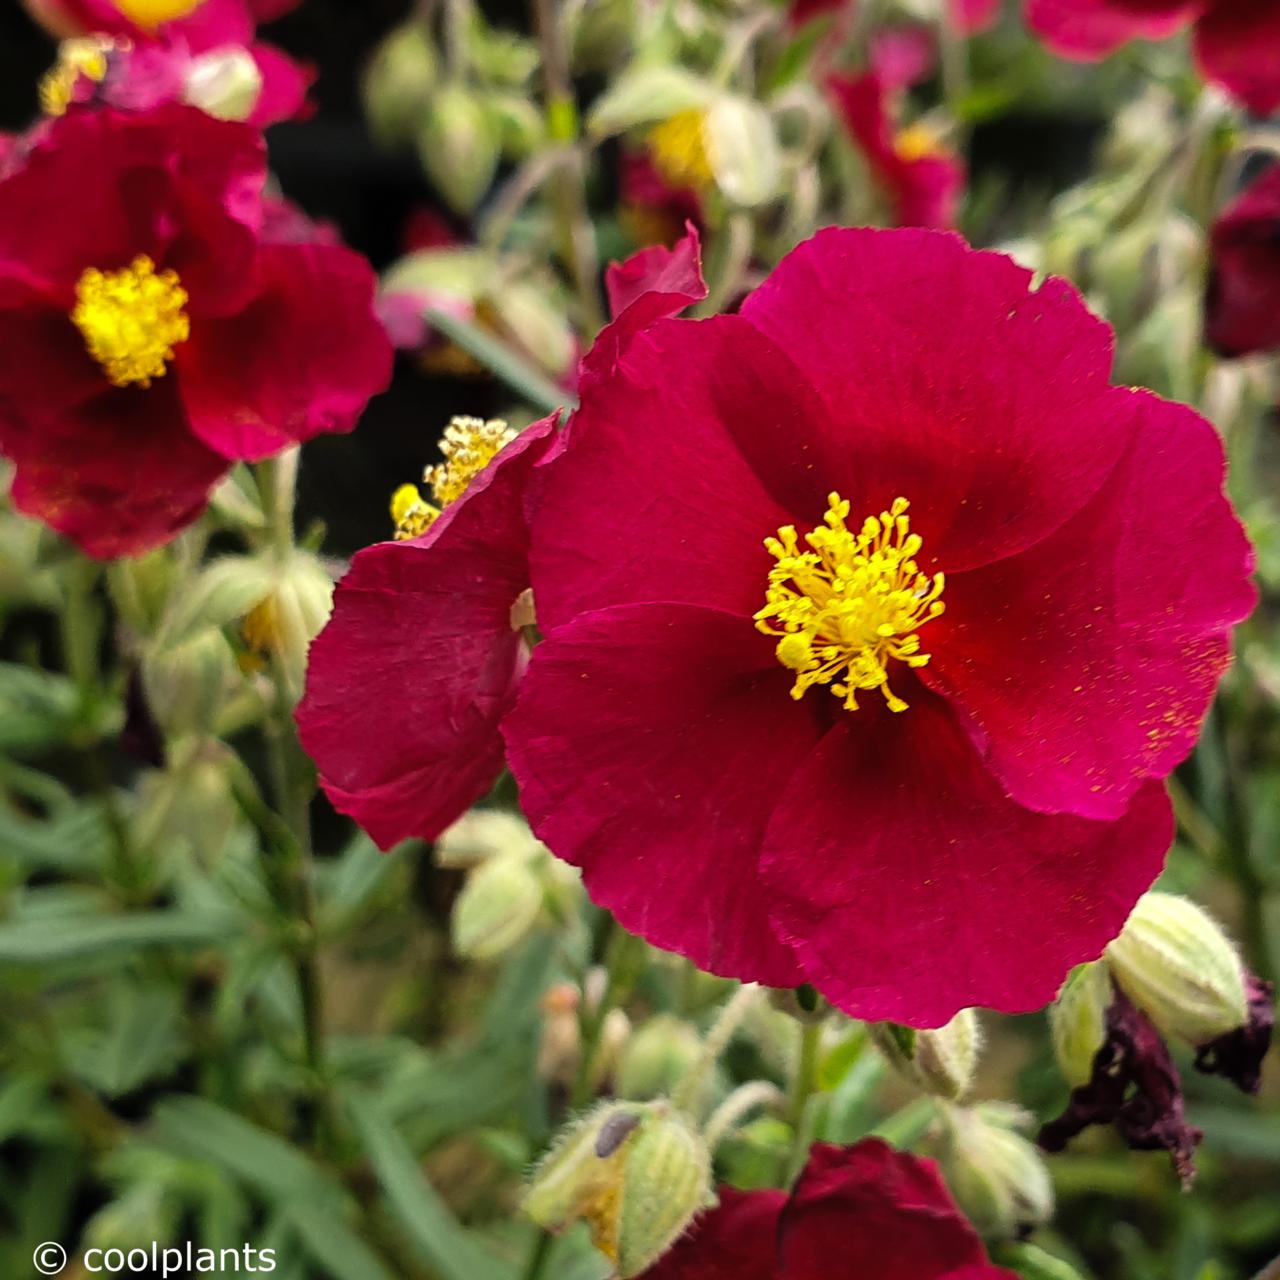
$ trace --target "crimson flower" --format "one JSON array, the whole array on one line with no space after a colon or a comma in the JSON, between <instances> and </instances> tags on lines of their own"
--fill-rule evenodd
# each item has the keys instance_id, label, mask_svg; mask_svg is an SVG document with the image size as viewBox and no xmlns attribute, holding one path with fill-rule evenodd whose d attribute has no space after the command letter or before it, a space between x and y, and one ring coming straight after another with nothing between
<instances>
[{"instance_id":1,"label":"crimson flower","mask_svg":"<svg viewBox=\"0 0 1280 1280\"><path fill-rule=\"evenodd\" d=\"M352 817L385 849L410 836L434 839L492 787L502 767L504 751L499 726L512 707L528 658L529 527L553 460L564 442L554 414L511 439L503 424L458 419L445 441L446 463L429 474L438 509L411 489L397 512L407 539L379 544L359 552L336 591L333 617L311 648L306 691L296 715L303 745L318 766L322 787L336 808ZM672 250L649 248L607 274L614 319L584 363L584 381L611 373L624 350L646 324L675 313L704 294L695 235Z\"/></svg>"},{"instance_id":2,"label":"crimson flower","mask_svg":"<svg viewBox=\"0 0 1280 1280\"><path fill-rule=\"evenodd\" d=\"M932 137L922 124L901 131L896 128L896 88L878 69L855 76L829 76L828 87L849 133L864 155L873 177L890 201L895 225L949 228L955 224L958 204L966 179L964 163Z\"/></svg>"},{"instance_id":3,"label":"crimson flower","mask_svg":"<svg viewBox=\"0 0 1280 1280\"><path fill-rule=\"evenodd\" d=\"M702 198L696 188L673 186L662 176L647 150L623 151L620 160L620 193L623 222L634 240L643 245L653 244L674 246L682 238L687 224L701 226L704 222Z\"/></svg>"},{"instance_id":4,"label":"crimson flower","mask_svg":"<svg viewBox=\"0 0 1280 1280\"><path fill-rule=\"evenodd\" d=\"M43 127L0 183L0 451L16 462L13 501L101 558L136 553L166 540L203 511L209 491L237 459L259 460L322 432L350 430L368 400L389 381L392 353L372 308L376 280L364 259L338 245L270 238L280 220L264 202L265 158L260 135L247 125L217 121L192 108L169 105L147 113L76 109Z\"/></svg>"},{"instance_id":5,"label":"crimson flower","mask_svg":"<svg viewBox=\"0 0 1280 1280\"><path fill-rule=\"evenodd\" d=\"M939 1026L966 1005L1025 1011L1048 1002L1072 964L1098 956L1160 869L1172 830L1163 778L1188 753L1229 654L1229 628L1253 607L1252 553L1222 490L1224 458L1216 432L1190 409L1109 382L1113 334L1061 279L1031 287L1031 272L942 232L828 229L794 251L732 317L658 323L636 337L608 376L586 381L564 453L550 473L532 534L531 577L543 639L503 727L526 814L541 841L582 870L589 893L631 931L716 973L783 987L809 982L853 1016Z\"/></svg>"},{"instance_id":6,"label":"crimson flower","mask_svg":"<svg viewBox=\"0 0 1280 1280\"><path fill-rule=\"evenodd\" d=\"M981 32L993 23L999 11L1000 0L948 0L948 9L951 19L962 32L969 33ZM841 9L855 9L859 0L790 0L789 15L792 23L797 26L823 13Z\"/></svg>"},{"instance_id":7,"label":"crimson flower","mask_svg":"<svg viewBox=\"0 0 1280 1280\"><path fill-rule=\"evenodd\" d=\"M1194 51L1202 75L1255 113L1267 115L1280 106L1280 7L1271 0L1027 0L1027 24L1056 52L1071 59L1092 60L1102 58L1133 39L1161 39L1192 23Z\"/></svg>"},{"instance_id":8,"label":"crimson flower","mask_svg":"<svg viewBox=\"0 0 1280 1280\"><path fill-rule=\"evenodd\" d=\"M59 35L96 34L121 38L129 43L114 56L101 99L111 105L145 109L173 99L172 84L196 56L235 47L247 48L262 75L262 89L248 122L261 127L304 114L315 73L271 44L256 40L256 27L279 18L297 6L298 0L27 0L36 17Z\"/></svg>"},{"instance_id":9,"label":"crimson flower","mask_svg":"<svg viewBox=\"0 0 1280 1280\"><path fill-rule=\"evenodd\" d=\"M1238 356L1280 349L1280 166L1273 166L1249 186L1219 217L1212 230L1212 268L1206 309L1207 336L1211 345L1224 356Z\"/></svg>"},{"instance_id":10,"label":"crimson flower","mask_svg":"<svg viewBox=\"0 0 1280 1280\"><path fill-rule=\"evenodd\" d=\"M992 1265L977 1234L955 1206L933 1162L894 1150L881 1140L870 1139L848 1149L820 1143L812 1146L807 1164L791 1194L773 1190L745 1192L722 1188L718 1207L706 1214L659 1262L644 1274L643 1280L1015 1280L1011 1273Z\"/></svg>"}]
</instances>

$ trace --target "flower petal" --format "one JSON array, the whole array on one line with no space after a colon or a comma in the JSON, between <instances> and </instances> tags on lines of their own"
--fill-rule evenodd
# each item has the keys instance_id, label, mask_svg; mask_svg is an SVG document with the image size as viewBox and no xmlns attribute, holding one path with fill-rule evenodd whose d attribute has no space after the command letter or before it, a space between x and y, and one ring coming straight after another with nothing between
<instances>
[{"instance_id":1,"label":"flower petal","mask_svg":"<svg viewBox=\"0 0 1280 1280\"><path fill-rule=\"evenodd\" d=\"M925 554L948 573L1013 554L1043 538L1083 506L1107 477L1125 442L1099 420L1096 401L1107 390L1112 350L1111 330L1088 311L1071 285L1052 277L1031 291L1032 274L1003 255L971 251L958 236L923 230L834 229L819 233L790 254L744 304L741 315L786 352L828 405L827 421L838 423L846 466L836 485L858 513L879 511L900 495L912 502L911 527L923 537Z\"/></svg>"},{"instance_id":2,"label":"flower petal","mask_svg":"<svg viewBox=\"0 0 1280 1280\"><path fill-rule=\"evenodd\" d=\"M550 479L546 504L534 531L532 563L539 618L544 629L557 627L577 613L617 604L667 600L703 604L749 616L762 607L770 562L763 540L794 518L789 502L819 521L837 465L820 459L821 442L834 436L823 424L827 412L787 358L739 318L726 316L699 322L663 321L635 339L613 377L584 388L583 404L569 426L569 445Z\"/></svg>"},{"instance_id":3,"label":"flower petal","mask_svg":"<svg viewBox=\"0 0 1280 1280\"><path fill-rule=\"evenodd\" d=\"M1280 349L1280 164L1265 171L1220 216L1212 229L1213 266L1206 305L1207 340L1219 353L1230 357Z\"/></svg>"},{"instance_id":4,"label":"flower petal","mask_svg":"<svg viewBox=\"0 0 1280 1280\"><path fill-rule=\"evenodd\" d=\"M511 606L528 585L526 500L538 465L558 443L552 417L525 430L421 537L411 542L381 543L358 553L336 592L333 617L311 647L305 696L296 714L303 745L319 767L322 787L337 809L352 816L385 849L412 835L432 840L492 786L503 762L498 723L511 707L525 659L525 642L512 626Z\"/></svg>"},{"instance_id":5,"label":"flower petal","mask_svg":"<svg viewBox=\"0 0 1280 1280\"><path fill-rule=\"evenodd\" d=\"M211 447L230 459L258 460L321 433L351 430L370 399L388 386L392 369L392 348L374 311L375 277L365 259L340 245L312 244L263 244L259 256L259 286L256 298L238 316L206 321L176 356L193 430Z\"/></svg>"},{"instance_id":6,"label":"flower petal","mask_svg":"<svg viewBox=\"0 0 1280 1280\"><path fill-rule=\"evenodd\" d=\"M722 1187L718 1193L719 1204L694 1222L693 1227L655 1264L644 1272L641 1280L777 1280L774 1264L775 1240L779 1216L787 1199L785 1192L777 1190L739 1191L731 1187Z\"/></svg>"},{"instance_id":7,"label":"flower petal","mask_svg":"<svg viewBox=\"0 0 1280 1280\"><path fill-rule=\"evenodd\" d=\"M1236 99L1257 115L1267 116L1280 107L1280 8L1271 0L1232 0L1228 3L1212 4L1196 25L1194 42L1197 60L1206 78L1223 87Z\"/></svg>"},{"instance_id":8,"label":"flower petal","mask_svg":"<svg viewBox=\"0 0 1280 1280\"><path fill-rule=\"evenodd\" d=\"M1172 34L1195 15L1201 5L1190 0L1159 0L1143 8L1150 12L1136 12L1137 6L1127 6L1114 0L1027 0L1026 23L1055 52L1067 58L1091 61L1105 57L1127 42L1137 39L1162 39Z\"/></svg>"},{"instance_id":9,"label":"flower petal","mask_svg":"<svg viewBox=\"0 0 1280 1280\"><path fill-rule=\"evenodd\" d=\"M612 911L623 926L658 946L685 955L706 971L779 986L797 985L801 974L768 923L769 899L758 875L758 853L769 812L791 773L821 733L817 715L788 698L791 677L774 659L771 643L740 616L690 605L633 605L591 612L550 633L535 651L515 710L504 724L511 768L521 787L522 806L536 834L560 857L580 867L593 902Z\"/></svg>"},{"instance_id":10,"label":"flower petal","mask_svg":"<svg viewBox=\"0 0 1280 1280\"><path fill-rule=\"evenodd\" d=\"M1215 429L1192 411L1147 393L1116 389L1102 403L1101 422L1131 443L1109 480L1084 509L1047 540L1012 559L947 579L945 616L929 628L930 663L921 678L957 703L988 763L1017 802L1035 810L1117 819L1147 777L1163 778L1190 752L1230 653L1229 628L1249 614L1257 597L1249 578L1254 555L1222 491L1226 461Z\"/></svg>"},{"instance_id":11,"label":"flower petal","mask_svg":"<svg viewBox=\"0 0 1280 1280\"><path fill-rule=\"evenodd\" d=\"M1150 783L1139 791L1124 818L1112 823L1031 813L1005 796L942 701L921 687L904 694L911 705L898 716L871 704L842 719L794 773L766 831L763 870L775 921L818 990L853 1017L939 1027L963 1007L979 1005L1007 1012L1029 1011L1049 1002L1072 965L1096 957L1121 928L1134 903L1157 876L1172 836L1170 808L1162 787Z\"/></svg>"}]
</instances>

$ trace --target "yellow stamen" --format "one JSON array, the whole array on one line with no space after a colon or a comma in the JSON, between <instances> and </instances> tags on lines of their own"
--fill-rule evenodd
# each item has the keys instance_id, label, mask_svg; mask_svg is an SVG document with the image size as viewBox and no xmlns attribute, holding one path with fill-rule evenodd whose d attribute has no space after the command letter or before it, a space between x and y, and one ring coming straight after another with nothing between
<instances>
[{"instance_id":1,"label":"yellow stamen","mask_svg":"<svg viewBox=\"0 0 1280 1280\"><path fill-rule=\"evenodd\" d=\"M174 270L156 273L154 261L143 254L122 270L105 272L92 267L83 272L76 286L77 302L71 317L83 336L89 352L101 364L109 380L119 388L135 384L148 388L154 378L163 377L176 348L190 337L190 323L184 308L189 298Z\"/></svg>"},{"instance_id":2,"label":"yellow stamen","mask_svg":"<svg viewBox=\"0 0 1280 1280\"><path fill-rule=\"evenodd\" d=\"M918 122L899 131L894 140L894 149L899 158L908 162L945 154L945 149L938 135L925 124Z\"/></svg>"},{"instance_id":3,"label":"yellow stamen","mask_svg":"<svg viewBox=\"0 0 1280 1280\"><path fill-rule=\"evenodd\" d=\"M776 654L783 666L797 673L791 696L798 700L813 684L830 685L847 710L857 710L857 691L879 689L891 711L902 712L908 705L888 688L888 662L898 660L915 669L927 664L931 656L920 651L919 629L943 613L944 575L922 573L916 559L922 546L922 538L910 532L907 500L899 496L888 511L867 518L857 533L845 526L851 504L832 492L823 524L804 535L805 551L793 526L784 526L764 544L777 563L769 572L765 607L754 616L759 631L778 638Z\"/></svg>"},{"instance_id":4,"label":"yellow stamen","mask_svg":"<svg viewBox=\"0 0 1280 1280\"><path fill-rule=\"evenodd\" d=\"M65 114L75 97L76 88L82 76L96 83L104 81L109 69L108 57L117 47L117 42L108 37L93 35L61 41L58 50L58 61L41 79L38 92L42 110L47 116L56 117Z\"/></svg>"},{"instance_id":5,"label":"yellow stamen","mask_svg":"<svg viewBox=\"0 0 1280 1280\"><path fill-rule=\"evenodd\" d=\"M714 182L714 172L709 155L704 111L690 108L673 116L654 127L649 133L647 139L651 159L664 180L671 186L701 188L709 186Z\"/></svg>"},{"instance_id":6,"label":"yellow stamen","mask_svg":"<svg viewBox=\"0 0 1280 1280\"><path fill-rule=\"evenodd\" d=\"M171 21L188 16L202 4L205 0L115 0L116 7L123 16L140 27L151 29Z\"/></svg>"},{"instance_id":7,"label":"yellow stamen","mask_svg":"<svg viewBox=\"0 0 1280 1280\"><path fill-rule=\"evenodd\" d=\"M407 483L396 490L391 503L391 514L396 526L395 539L400 540L412 539L424 533L446 508L461 497L473 481L518 433L502 420L482 420L474 417L456 416L451 420L439 445L444 461L425 470L424 477L438 506L426 501L416 486Z\"/></svg>"}]
</instances>

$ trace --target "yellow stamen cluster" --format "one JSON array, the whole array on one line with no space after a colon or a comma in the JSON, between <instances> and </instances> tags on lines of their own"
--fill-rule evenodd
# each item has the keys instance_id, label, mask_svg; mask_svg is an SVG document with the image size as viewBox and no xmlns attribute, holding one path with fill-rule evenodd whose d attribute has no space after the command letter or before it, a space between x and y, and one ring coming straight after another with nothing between
<instances>
[{"instance_id":1,"label":"yellow stamen cluster","mask_svg":"<svg viewBox=\"0 0 1280 1280\"><path fill-rule=\"evenodd\" d=\"M153 260L143 254L122 270L106 272L91 267L82 274L76 286L77 302L71 317L82 334L90 354L101 364L110 381L120 388L135 384L148 388L154 378L163 377L176 348L190 337L190 322L185 310L188 297L175 271L156 272Z\"/></svg>"},{"instance_id":2,"label":"yellow stamen cluster","mask_svg":"<svg viewBox=\"0 0 1280 1280\"><path fill-rule=\"evenodd\" d=\"M39 85L39 99L43 112L52 118L64 115L74 99L77 85L82 76L98 84L106 78L109 67L109 56L117 47L117 42L108 37L94 35L66 40L59 45L57 63L44 75Z\"/></svg>"},{"instance_id":3,"label":"yellow stamen cluster","mask_svg":"<svg viewBox=\"0 0 1280 1280\"><path fill-rule=\"evenodd\" d=\"M143 28L153 29L165 23L185 17L201 6L204 0L115 0L116 7L125 18Z\"/></svg>"},{"instance_id":4,"label":"yellow stamen cluster","mask_svg":"<svg viewBox=\"0 0 1280 1280\"><path fill-rule=\"evenodd\" d=\"M847 710L857 710L857 691L879 689L891 711L902 712L908 705L888 688L888 663L895 659L914 669L926 665L931 655L920 651L919 629L943 612L944 575L922 573L916 559L922 547L922 538L910 532L907 500L897 497L889 510L866 518L857 533L846 526L851 504L832 492L823 524L804 535L805 550L794 526L784 526L764 544L777 563L770 571L765 607L754 616L759 631L778 638L776 654L783 666L797 673L791 696L799 700L812 685L830 685Z\"/></svg>"},{"instance_id":5,"label":"yellow stamen cluster","mask_svg":"<svg viewBox=\"0 0 1280 1280\"><path fill-rule=\"evenodd\" d=\"M710 186L715 178L708 148L705 111L690 109L678 113L654 127L648 134L647 141L651 159L662 178L671 186L701 188Z\"/></svg>"},{"instance_id":6,"label":"yellow stamen cluster","mask_svg":"<svg viewBox=\"0 0 1280 1280\"><path fill-rule=\"evenodd\" d=\"M457 415L450 422L439 445L444 461L425 470L424 477L438 506L427 501L415 485L405 484L396 490L391 503L391 515L396 527L395 540L409 540L423 534L439 516L442 510L462 496L472 482L518 433L501 419L487 420Z\"/></svg>"},{"instance_id":7,"label":"yellow stamen cluster","mask_svg":"<svg viewBox=\"0 0 1280 1280\"><path fill-rule=\"evenodd\" d=\"M945 148L936 132L923 123L917 123L899 131L894 138L894 150L900 159L907 162L945 154Z\"/></svg>"}]
</instances>

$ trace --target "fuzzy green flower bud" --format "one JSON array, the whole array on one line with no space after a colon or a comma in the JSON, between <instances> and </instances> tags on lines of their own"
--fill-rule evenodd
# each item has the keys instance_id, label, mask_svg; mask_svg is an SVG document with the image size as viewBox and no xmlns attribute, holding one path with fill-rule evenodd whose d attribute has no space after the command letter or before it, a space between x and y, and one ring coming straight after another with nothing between
<instances>
[{"instance_id":1,"label":"fuzzy green flower bud","mask_svg":"<svg viewBox=\"0 0 1280 1280\"><path fill-rule=\"evenodd\" d=\"M481 961L494 959L516 947L534 927L543 906L543 888L528 859L507 855L491 859L472 871L453 908L451 927L453 946L459 955Z\"/></svg>"},{"instance_id":2,"label":"fuzzy green flower bud","mask_svg":"<svg viewBox=\"0 0 1280 1280\"><path fill-rule=\"evenodd\" d=\"M1050 1221L1055 1203L1048 1167L1035 1146L1014 1129L1028 1118L1016 1109L995 1104L968 1109L953 1109L948 1112L946 1143L940 1164L953 1196L979 1232L988 1239L1010 1240Z\"/></svg>"},{"instance_id":3,"label":"fuzzy green flower bud","mask_svg":"<svg viewBox=\"0 0 1280 1280\"><path fill-rule=\"evenodd\" d=\"M500 136L497 122L485 104L476 94L459 84L445 84L436 91L417 135L419 156L428 176L451 207L460 214L470 214L490 188L500 159Z\"/></svg>"},{"instance_id":4,"label":"fuzzy green flower bud","mask_svg":"<svg viewBox=\"0 0 1280 1280\"><path fill-rule=\"evenodd\" d=\"M194 59L187 76L184 92L184 101L219 119L234 121L247 120L257 104L263 88L262 72L247 49L239 47L229 47L212 51Z\"/></svg>"},{"instance_id":5,"label":"fuzzy green flower bud","mask_svg":"<svg viewBox=\"0 0 1280 1280\"><path fill-rule=\"evenodd\" d=\"M964 1009L943 1027L929 1030L917 1030L891 1023L871 1023L870 1030L874 1042L897 1072L912 1085L934 1096L953 1101L964 1095L972 1083L981 1047L981 1030L974 1009Z\"/></svg>"},{"instance_id":6,"label":"fuzzy green flower bud","mask_svg":"<svg viewBox=\"0 0 1280 1280\"><path fill-rule=\"evenodd\" d=\"M1106 958L1118 985L1166 1036L1178 1036L1198 1046L1246 1024L1249 1014L1242 963L1226 934L1201 908L1187 899L1154 891L1142 896L1118 938L1107 947Z\"/></svg>"},{"instance_id":7,"label":"fuzzy green flower bud","mask_svg":"<svg viewBox=\"0 0 1280 1280\"><path fill-rule=\"evenodd\" d=\"M370 65L364 81L365 108L374 134L385 146L392 146L411 142L421 121L426 117L432 91L439 76L439 59L428 33L420 23L410 22L391 32L379 47Z\"/></svg>"},{"instance_id":8,"label":"fuzzy green flower bud","mask_svg":"<svg viewBox=\"0 0 1280 1280\"><path fill-rule=\"evenodd\" d=\"M517 814L501 809L472 809L439 836L434 849L438 865L453 868L471 868L491 858L505 855L530 856L544 848L533 835L527 823Z\"/></svg>"},{"instance_id":9,"label":"fuzzy green flower bud","mask_svg":"<svg viewBox=\"0 0 1280 1280\"><path fill-rule=\"evenodd\" d=\"M639 1275L667 1251L711 1198L710 1159L704 1143L687 1121L664 1100L647 1104L606 1103L574 1124L536 1170L522 1206L527 1216L548 1230L559 1231L580 1220L587 1222L593 1244L613 1263L619 1280Z\"/></svg>"},{"instance_id":10,"label":"fuzzy green flower bud","mask_svg":"<svg viewBox=\"0 0 1280 1280\"><path fill-rule=\"evenodd\" d=\"M1048 1013L1053 1049L1064 1078L1074 1088L1088 1083L1092 1077L1094 1060L1107 1035L1107 1011L1113 1000L1112 981L1105 962L1097 961L1080 966L1069 975Z\"/></svg>"},{"instance_id":11,"label":"fuzzy green flower bud","mask_svg":"<svg viewBox=\"0 0 1280 1280\"><path fill-rule=\"evenodd\" d=\"M669 1094L697 1061L701 1050L701 1040L695 1027L670 1015L659 1015L652 1018L633 1033L620 1058L616 1082L619 1093L631 1099L649 1099Z\"/></svg>"}]
</instances>

